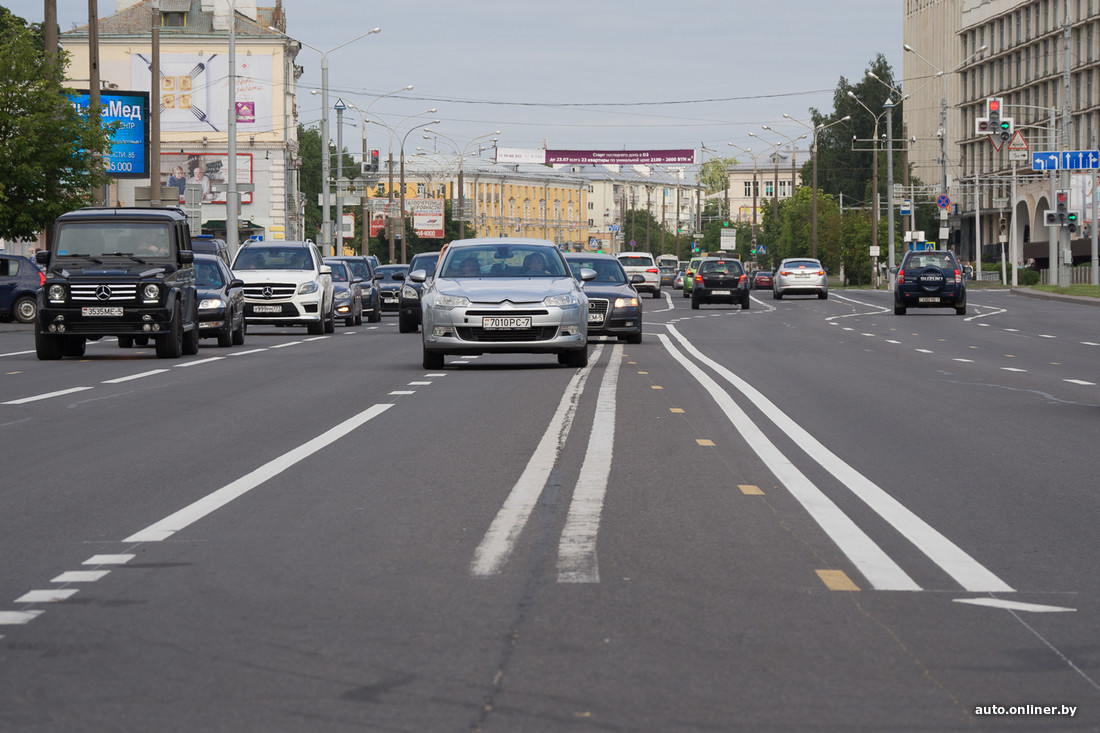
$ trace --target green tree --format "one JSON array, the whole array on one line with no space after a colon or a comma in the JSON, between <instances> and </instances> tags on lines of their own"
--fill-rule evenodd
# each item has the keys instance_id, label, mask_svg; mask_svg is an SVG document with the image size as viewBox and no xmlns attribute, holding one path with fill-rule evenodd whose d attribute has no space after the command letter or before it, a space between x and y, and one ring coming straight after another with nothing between
<instances>
[{"instance_id":1,"label":"green tree","mask_svg":"<svg viewBox=\"0 0 1100 733\"><path fill-rule=\"evenodd\" d=\"M624 244L623 251L630 251L629 242L633 240L637 243L634 252L649 252L655 255L661 254L661 232L659 222L646 209L628 209L622 225L622 240ZM666 233L666 251L670 242L674 243L674 238L670 238Z\"/></svg>"},{"instance_id":2,"label":"green tree","mask_svg":"<svg viewBox=\"0 0 1100 733\"><path fill-rule=\"evenodd\" d=\"M871 262L869 246L871 239L871 221L869 212L861 211L851 211L844 215L840 239L840 248L843 259L846 285L864 286L871 283Z\"/></svg>"},{"instance_id":3,"label":"green tree","mask_svg":"<svg viewBox=\"0 0 1100 733\"><path fill-rule=\"evenodd\" d=\"M699 179L704 185L707 194L723 191L728 183L727 169L738 162L735 157L728 158L714 158L705 162L700 166Z\"/></svg>"},{"instance_id":4,"label":"green tree","mask_svg":"<svg viewBox=\"0 0 1100 733\"><path fill-rule=\"evenodd\" d=\"M0 8L0 161L0 236L8 238L29 238L48 228L59 214L93 203L92 190L103 186L110 180L101 162L101 152L109 149L111 129L103 125L100 117L81 112L74 107L63 84L66 56L62 52L56 64L49 63L43 54L40 34L4 8Z\"/></svg>"}]
</instances>

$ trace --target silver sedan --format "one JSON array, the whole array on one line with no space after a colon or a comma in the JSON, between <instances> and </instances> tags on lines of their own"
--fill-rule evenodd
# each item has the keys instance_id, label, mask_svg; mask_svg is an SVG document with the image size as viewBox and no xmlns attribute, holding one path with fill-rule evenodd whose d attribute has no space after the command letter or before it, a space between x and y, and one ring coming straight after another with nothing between
<instances>
[{"instance_id":1,"label":"silver sedan","mask_svg":"<svg viewBox=\"0 0 1100 733\"><path fill-rule=\"evenodd\" d=\"M580 284L574 277L556 245L546 240L521 238L485 238L454 241L447 247L433 276L422 270L409 273L408 280L425 283L421 298L422 320L423 367L427 369L442 369L446 354L521 353L555 353L560 364L577 369L587 365L588 300ZM580 272L581 281L594 279L596 272L587 269Z\"/></svg>"},{"instance_id":2,"label":"silver sedan","mask_svg":"<svg viewBox=\"0 0 1100 733\"><path fill-rule=\"evenodd\" d=\"M819 260L808 258L789 258L782 261L773 276L773 299L781 299L784 295L793 294L816 294L819 299L826 299L828 295L828 282L826 272Z\"/></svg>"}]
</instances>

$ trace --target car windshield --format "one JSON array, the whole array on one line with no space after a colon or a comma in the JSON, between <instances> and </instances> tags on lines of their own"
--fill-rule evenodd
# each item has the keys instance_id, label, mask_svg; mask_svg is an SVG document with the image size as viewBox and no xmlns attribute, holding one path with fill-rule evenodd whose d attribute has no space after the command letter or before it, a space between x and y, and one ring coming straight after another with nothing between
<instances>
[{"instance_id":1,"label":"car windshield","mask_svg":"<svg viewBox=\"0 0 1100 733\"><path fill-rule=\"evenodd\" d=\"M363 261L348 261L347 264L355 276L365 281L370 280L372 276L369 265Z\"/></svg>"},{"instance_id":2,"label":"car windshield","mask_svg":"<svg viewBox=\"0 0 1100 733\"><path fill-rule=\"evenodd\" d=\"M494 245L489 244L458 247L449 250L442 272L445 278L496 277L568 277L566 266L556 248L547 246L520 244L508 244Z\"/></svg>"},{"instance_id":3,"label":"car windshield","mask_svg":"<svg viewBox=\"0 0 1100 733\"><path fill-rule=\"evenodd\" d=\"M923 253L919 255L915 254L911 254L905 266L914 268L935 267L940 269L951 270L957 269L955 263L952 257L949 253Z\"/></svg>"},{"instance_id":4,"label":"car windshield","mask_svg":"<svg viewBox=\"0 0 1100 733\"><path fill-rule=\"evenodd\" d=\"M196 260L194 264L194 270L197 286L218 288L224 286L224 281L220 270L217 265L211 262Z\"/></svg>"},{"instance_id":5,"label":"car windshield","mask_svg":"<svg viewBox=\"0 0 1100 733\"><path fill-rule=\"evenodd\" d=\"M409 271L424 269L429 275L433 275L439 258L439 253L433 253L431 254L420 254L415 256L410 262Z\"/></svg>"},{"instance_id":6,"label":"car windshield","mask_svg":"<svg viewBox=\"0 0 1100 733\"><path fill-rule=\"evenodd\" d=\"M376 268L376 274L383 280L393 279L398 273L405 273L409 270L407 265L383 265Z\"/></svg>"},{"instance_id":7,"label":"car windshield","mask_svg":"<svg viewBox=\"0 0 1100 733\"><path fill-rule=\"evenodd\" d=\"M617 262L608 260L588 260L577 258L566 258L575 278L579 280L581 268L593 269L597 274L592 282L622 285L627 283L627 278L622 268Z\"/></svg>"},{"instance_id":8,"label":"car windshield","mask_svg":"<svg viewBox=\"0 0 1100 733\"><path fill-rule=\"evenodd\" d=\"M618 259L621 264L625 267L653 267L654 263L652 257L647 255L621 255Z\"/></svg>"},{"instance_id":9,"label":"car windshield","mask_svg":"<svg viewBox=\"0 0 1100 733\"><path fill-rule=\"evenodd\" d=\"M346 267L341 263L330 262L325 264L329 264L331 269L331 277L334 282L344 283L349 282L348 272Z\"/></svg>"},{"instance_id":10,"label":"car windshield","mask_svg":"<svg viewBox=\"0 0 1100 733\"><path fill-rule=\"evenodd\" d=\"M63 224L59 227L56 254L61 257L88 255L96 257L115 255L125 255L141 257L168 257L171 253L169 224L155 222L122 222L113 220L101 222L72 222Z\"/></svg>"},{"instance_id":11,"label":"car windshield","mask_svg":"<svg viewBox=\"0 0 1100 733\"><path fill-rule=\"evenodd\" d=\"M233 269L238 270L308 270L313 268L313 263L308 250L303 247L265 247L261 248L245 247L234 262Z\"/></svg>"}]
</instances>

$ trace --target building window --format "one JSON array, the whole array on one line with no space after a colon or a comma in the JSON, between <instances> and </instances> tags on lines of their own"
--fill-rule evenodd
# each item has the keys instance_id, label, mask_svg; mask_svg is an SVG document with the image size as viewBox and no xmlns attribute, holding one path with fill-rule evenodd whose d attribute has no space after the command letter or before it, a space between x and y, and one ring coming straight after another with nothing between
<instances>
[{"instance_id":1,"label":"building window","mask_svg":"<svg viewBox=\"0 0 1100 733\"><path fill-rule=\"evenodd\" d=\"M772 181L765 181L764 188L765 196L770 197L774 197L774 190Z\"/></svg>"}]
</instances>

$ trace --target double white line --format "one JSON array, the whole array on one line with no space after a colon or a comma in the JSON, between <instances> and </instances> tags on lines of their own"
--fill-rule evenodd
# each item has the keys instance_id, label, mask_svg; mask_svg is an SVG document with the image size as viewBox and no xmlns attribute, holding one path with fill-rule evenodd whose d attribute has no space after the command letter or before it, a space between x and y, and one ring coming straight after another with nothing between
<instances>
[{"instance_id":1,"label":"double white line","mask_svg":"<svg viewBox=\"0 0 1100 733\"><path fill-rule=\"evenodd\" d=\"M1013 592L1012 588L883 490L830 451L753 387L694 347L674 326L668 325L669 332L691 356L714 371L745 396L796 444L969 592ZM741 435L768 467L875 588L882 590L921 590L920 586L910 577L784 455L763 433L720 385L673 346L668 336L660 335L660 339L669 352L709 393Z\"/></svg>"},{"instance_id":2,"label":"double white line","mask_svg":"<svg viewBox=\"0 0 1100 733\"><path fill-rule=\"evenodd\" d=\"M596 541L612 459L615 422L615 403L619 368L622 357L622 345L615 345L597 397L596 412L585 457L560 542L558 564L559 582L599 582ZM590 364L575 375L569 383L554 415L535 451L476 550L471 566L471 573L476 576L497 575L511 554L541 495L569 434L578 403L592 369L601 356L603 345L598 345L590 356Z\"/></svg>"}]
</instances>

